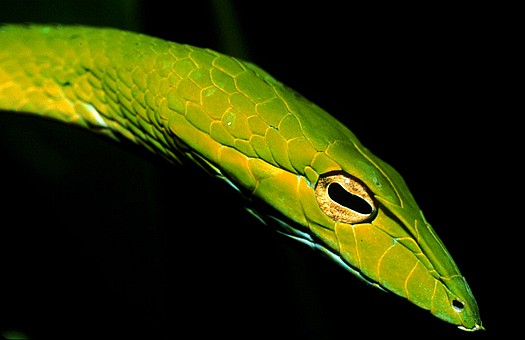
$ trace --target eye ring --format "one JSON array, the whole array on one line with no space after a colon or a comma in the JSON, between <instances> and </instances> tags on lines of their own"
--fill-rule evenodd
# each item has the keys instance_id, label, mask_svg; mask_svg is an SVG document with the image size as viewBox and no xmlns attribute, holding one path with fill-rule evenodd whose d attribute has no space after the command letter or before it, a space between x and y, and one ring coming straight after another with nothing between
<instances>
[{"instance_id":1,"label":"eye ring","mask_svg":"<svg viewBox=\"0 0 525 340\"><path fill-rule=\"evenodd\" d=\"M331 172L320 176L315 187L315 193L318 205L323 212L329 217L336 221L348 223L352 224L365 222L371 220L375 217L377 210L375 202L366 185L353 176L343 172Z\"/></svg>"}]
</instances>

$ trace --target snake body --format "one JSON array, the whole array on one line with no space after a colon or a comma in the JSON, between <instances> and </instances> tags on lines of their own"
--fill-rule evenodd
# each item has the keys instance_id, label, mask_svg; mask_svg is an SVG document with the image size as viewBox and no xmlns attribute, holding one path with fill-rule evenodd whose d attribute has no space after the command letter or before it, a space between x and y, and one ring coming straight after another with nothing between
<instances>
[{"instance_id":1,"label":"snake body","mask_svg":"<svg viewBox=\"0 0 525 340\"><path fill-rule=\"evenodd\" d=\"M275 79L257 66L211 50L167 41L145 35L108 28L73 26L0 25L0 109L37 115L84 128L117 140L128 139L174 162L194 162L240 191L248 201L262 203L247 208L264 223L275 227L281 232L315 248L366 282L405 298L443 320L469 331L483 329L475 299L451 256L423 215L402 178L394 169L367 150L350 130L325 111Z\"/></svg>"}]
</instances>

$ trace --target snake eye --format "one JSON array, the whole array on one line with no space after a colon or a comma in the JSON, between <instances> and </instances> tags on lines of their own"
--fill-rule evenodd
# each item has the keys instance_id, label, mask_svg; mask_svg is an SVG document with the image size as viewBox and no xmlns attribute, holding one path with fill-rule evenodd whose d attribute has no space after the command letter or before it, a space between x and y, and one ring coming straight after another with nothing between
<instances>
[{"instance_id":1,"label":"snake eye","mask_svg":"<svg viewBox=\"0 0 525 340\"><path fill-rule=\"evenodd\" d=\"M320 208L331 218L337 221L354 224L371 220L377 211L374 201L369 193L368 188L356 178L345 173L338 172L325 174L320 176L316 185L315 192L317 201Z\"/></svg>"}]
</instances>

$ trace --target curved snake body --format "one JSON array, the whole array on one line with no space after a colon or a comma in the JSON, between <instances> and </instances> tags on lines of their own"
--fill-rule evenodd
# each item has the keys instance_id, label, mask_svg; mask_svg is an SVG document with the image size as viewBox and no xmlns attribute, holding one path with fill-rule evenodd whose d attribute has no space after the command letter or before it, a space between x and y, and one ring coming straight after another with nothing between
<instances>
[{"instance_id":1,"label":"curved snake body","mask_svg":"<svg viewBox=\"0 0 525 340\"><path fill-rule=\"evenodd\" d=\"M368 283L401 296L443 320L470 331L482 329L477 304L467 284L447 250L421 212L402 178L396 171L365 148L351 131L322 109L287 87L253 64L207 49L170 42L140 34L113 29L76 26L5 25L0 27L0 109L37 115L88 129L118 140L128 139L174 162L190 160L239 189L247 198L263 202L268 208L261 210L248 209L266 223L278 227L280 231L317 249Z\"/></svg>"}]
</instances>

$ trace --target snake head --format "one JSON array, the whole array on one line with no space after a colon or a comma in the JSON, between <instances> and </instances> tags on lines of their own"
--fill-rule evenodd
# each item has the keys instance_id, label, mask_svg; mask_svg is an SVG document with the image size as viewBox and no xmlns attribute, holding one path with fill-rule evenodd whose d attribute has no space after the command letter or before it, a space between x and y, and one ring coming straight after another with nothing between
<instances>
[{"instance_id":1,"label":"snake head","mask_svg":"<svg viewBox=\"0 0 525 340\"><path fill-rule=\"evenodd\" d=\"M268 167L253 175L258 179L254 195L261 197L286 216L277 218L284 229L284 233L319 250L358 277L375 286L403 297L418 306L429 311L435 316L464 330L472 331L483 329L477 305L468 285L446 248L424 216L399 173L364 147L353 133L323 110L292 92L283 89L279 94L292 114L284 115L282 121L296 121L294 135L288 139L286 160L290 166L272 170ZM295 98L287 100L287 95Z\"/></svg>"},{"instance_id":2,"label":"snake head","mask_svg":"<svg viewBox=\"0 0 525 340\"><path fill-rule=\"evenodd\" d=\"M376 157L358 143L336 141L326 149L326 154L329 158L338 160L341 170L337 171L321 172L315 186L315 195L319 209L333 221L332 227L334 238L325 251L332 252L342 260L343 265L366 281L403 297L422 308L426 309L439 318L455 325L464 330L474 331L482 328L478 307L473 295L465 279L461 274L453 259L419 208L401 176L390 166ZM310 224L311 230L326 229L327 222Z\"/></svg>"}]
</instances>

